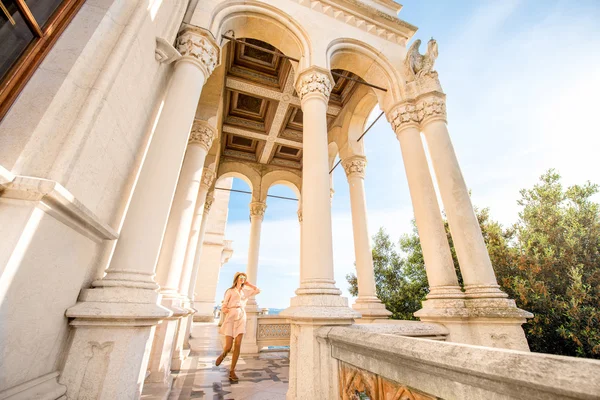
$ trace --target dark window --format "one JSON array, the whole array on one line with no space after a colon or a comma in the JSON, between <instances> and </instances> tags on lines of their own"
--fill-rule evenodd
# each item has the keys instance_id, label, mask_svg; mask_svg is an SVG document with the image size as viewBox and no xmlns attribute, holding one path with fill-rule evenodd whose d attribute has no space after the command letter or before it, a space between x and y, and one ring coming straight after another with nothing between
<instances>
[{"instance_id":1,"label":"dark window","mask_svg":"<svg viewBox=\"0 0 600 400\"><path fill-rule=\"evenodd\" d=\"M0 119L4 116L26 83L60 35L82 5L85 0L0 0Z\"/></svg>"}]
</instances>

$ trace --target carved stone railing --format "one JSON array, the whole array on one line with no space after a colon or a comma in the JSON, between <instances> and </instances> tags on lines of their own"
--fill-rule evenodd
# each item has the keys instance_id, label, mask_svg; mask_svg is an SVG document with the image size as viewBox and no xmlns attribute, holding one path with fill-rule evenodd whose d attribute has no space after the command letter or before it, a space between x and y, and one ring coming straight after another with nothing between
<instances>
[{"instance_id":1,"label":"carved stone railing","mask_svg":"<svg viewBox=\"0 0 600 400\"><path fill-rule=\"evenodd\" d=\"M258 349L269 346L290 346L290 337L291 329L290 324L287 319L276 315L263 315L258 316L257 333L256 337Z\"/></svg>"},{"instance_id":2,"label":"carved stone railing","mask_svg":"<svg viewBox=\"0 0 600 400\"><path fill-rule=\"evenodd\" d=\"M377 332L359 325L347 327L327 327L319 331L318 338L326 348L325 352L337 366L338 378L338 393L333 397L342 399L401 400L459 399L463 400L482 399L600 399L600 361L568 357L451 343L437 340L429 340Z\"/></svg>"}]
</instances>

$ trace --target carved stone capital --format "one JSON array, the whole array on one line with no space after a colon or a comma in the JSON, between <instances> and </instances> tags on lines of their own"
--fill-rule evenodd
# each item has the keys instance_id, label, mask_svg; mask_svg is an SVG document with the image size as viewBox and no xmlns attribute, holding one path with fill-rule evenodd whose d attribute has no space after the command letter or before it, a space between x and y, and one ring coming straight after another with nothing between
<instances>
[{"instance_id":1,"label":"carved stone capital","mask_svg":"<svg viewBox=\"0 0 600 400\"><path fill-rule=\"evenodd\" d=\"M417 128L419 127L419 119L415 103L406 102L401 104L400 104L393 109L390 114L390 122L395 133L397 134L404 129L411 126Z\"/></svg>"},{"instance_id":2,"label":"carved stone capital","mask_svg":"<svg viewBox=\"0 0 600 400\"><path fill-rule=\"evenodd\" d=\"M343 159L342 164L348 178L353 177L357 177L364 178L365 174L365 171L367 163L366 157L358 155Z\"/></svg>"},{"instance_id":3,"label":"carved stone capital","mask_svg":"<svg viewBox=\"0 0 600 400\"><path fill-rule=\"evenodd\" d=\"M213 140L216 136L216 132L214 128L210 126L207 122L203 121L195 120L193 124L188 142L188 145L199 145L206 149L206 151L209 151L212 145Z\"/></svg>"},{"instance_id":4,"label":"carved stone capital","mask_svg":"<svg viewBox=\"0 0 600 400\"><path fill-rule=\"evenodd\" d=\"M441 119L445 121L447 120L445 99L441 97L435 96L423 98L418 100L416 104L416 111L420 121L422 125L432 120Z\"/></svg>"},{"instance_id":5,"label":"carved stone capital","mask_svg":"<svg viewBox=\"0 0 600 400\"><path fill-rule=\"evenodd\" d=\"M212 170L208 168L204 168L203 171L201 179L201 185L207 188L211 187L216 177L216 173Z\"/></svg>"},{"instance_id":6,"label":"carved stone capital","mask_svg":"<svg viewBox=\"0 0 600 400\"><path fill-rule=\"evenodd\" d=\"M328 99L332 89L333 83L330 74L315 68L301 74L296 84L296 90L301 100L306 96L310 94L319 94Z\"/></svg>"},{"instance_id":7,"label":"carved stone capital","mask_svg":"<svg viewBox=\"0 0 600 400\"><path fill-rule=\"evenodd\" d=\"M303 214L301 209L297 211L298 219L299 223L302 223L303 219Z\"/></svg>"},{"instance_id":8,"label":"carved stone capital","mask_svg":"<svg viewBox=\"0 0 600 400\"><path fill-rule=\"evenodd\" d=\"M207 79L214 70L219 61L219 55L220 49L212 39L208 33L196 27L186 26L178 35L176 43L176 48L182 56L182 59L191 59L195 61L199 67L203 69Z\"/></svg>"},{"instance_id":9,"label":"carved stone capital","mask_svg":"<svg viewBox=\"0 0 600 400\"><path fill-rule=\"evenodd\" d=\"M266 203L260 202L251 202L250 205L250 216L253 217L259 217L262 219L264 216L265 211L267 207Z\"/></svg>"},{"instance_id":10,"label":"carved stone capital","mask_svg":"<svg viewBox=\"0 0 600 400\"><path fill-rule=\"evenodd\" d=\"M214 197L212 194L208 194L205 201L204 212L204 214L208 214L209 213L211 208L214 201Z\"/></svg>"}]
</instances>

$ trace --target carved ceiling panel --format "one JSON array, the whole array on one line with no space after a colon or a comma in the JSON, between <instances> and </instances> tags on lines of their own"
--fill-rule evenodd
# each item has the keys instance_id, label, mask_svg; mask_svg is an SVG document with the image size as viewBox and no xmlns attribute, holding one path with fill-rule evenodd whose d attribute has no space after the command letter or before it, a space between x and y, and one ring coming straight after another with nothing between
<instances>
[{"instance_id":1,"label":"carved ceiling panel","mask_svg":"<svg viewBox=\"0 0 600 400\"><path fill-rule=\"evenodd\" d=\"M294 88L294 72L290 62L279 50L265 42L253 39L241 39L242 42L229 42L227 53L222 132L223 133L222 150L223 155L241 160L298 169L302 169L302 151L303 117L299 99ZM329 127L355 91L358 83L346 78L360 79L349 71L334 70L344 76L334 76L335 84L331 94L327 115ZM261 50L249 45L258 46L271 52Z\"/></svg>"}]
</instances>

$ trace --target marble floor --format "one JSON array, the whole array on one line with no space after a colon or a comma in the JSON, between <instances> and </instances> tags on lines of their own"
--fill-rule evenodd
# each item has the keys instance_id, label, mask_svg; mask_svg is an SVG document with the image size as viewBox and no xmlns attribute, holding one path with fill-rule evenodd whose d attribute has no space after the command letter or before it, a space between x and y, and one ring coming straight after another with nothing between
<instances>
[{"instance_id":1,"label":"marble floor","mask_svg":"<svg viewBox=\"0 0 600 400\"><path fill-rule=\"evenodd\" d=\"M222 346L218 336L216 323L195 323L190 341L191 352L182 369L175 378L170 395L169 400L205 399L242 400L284 400L288 386L289 352L264 352L254 356L240 356L236 369L236 373L239 378L239 382L230 382L228 376L231 357L231 353L218 368L214 365L214 361L220 353Z\"/></svg>"}]
</instances>

